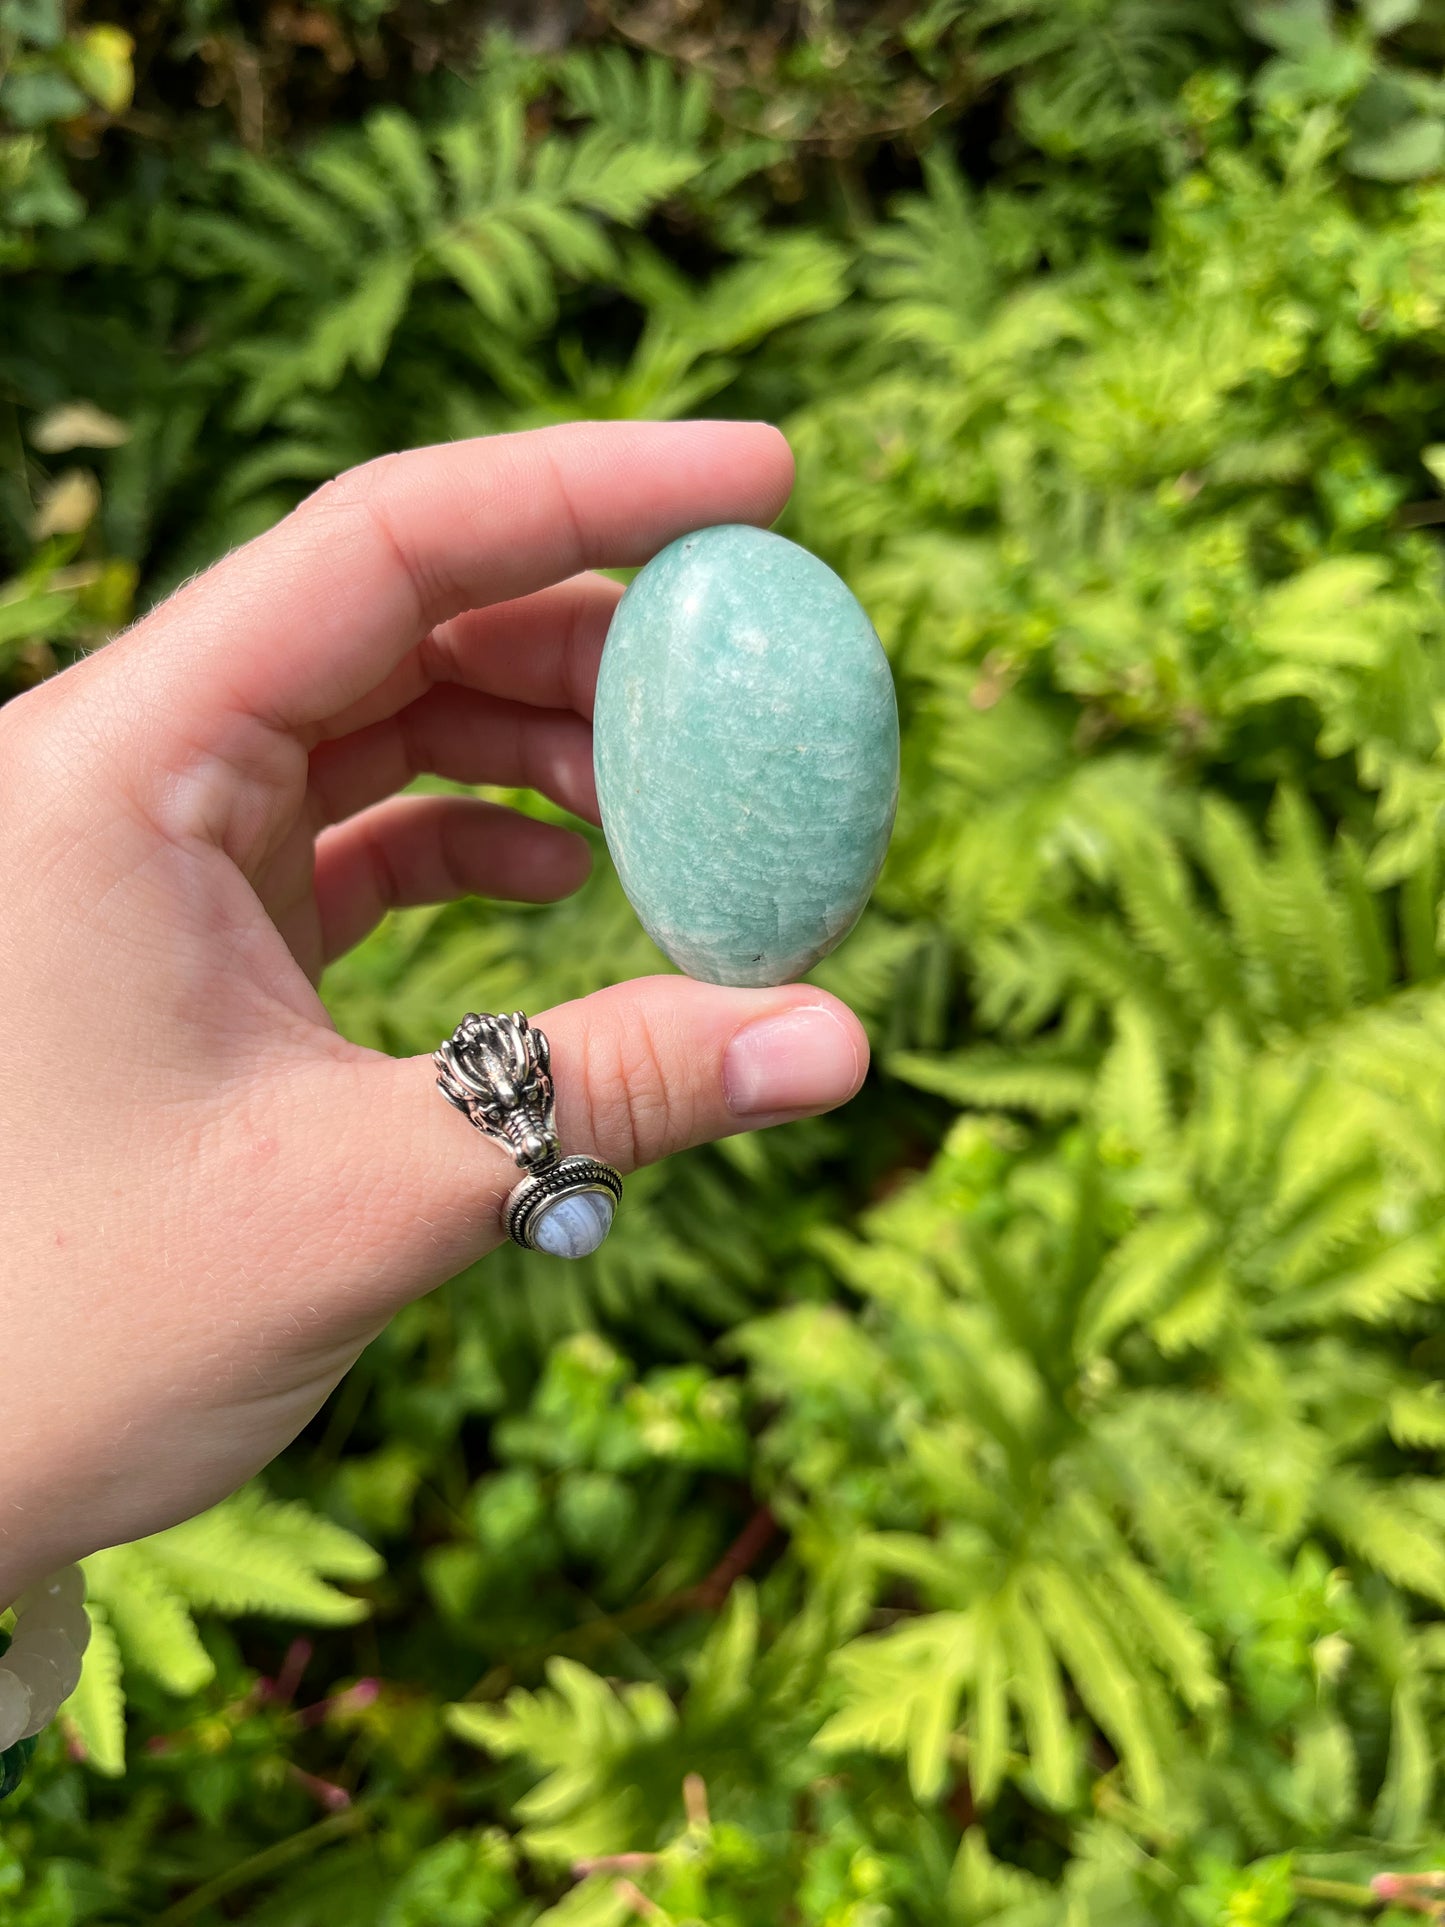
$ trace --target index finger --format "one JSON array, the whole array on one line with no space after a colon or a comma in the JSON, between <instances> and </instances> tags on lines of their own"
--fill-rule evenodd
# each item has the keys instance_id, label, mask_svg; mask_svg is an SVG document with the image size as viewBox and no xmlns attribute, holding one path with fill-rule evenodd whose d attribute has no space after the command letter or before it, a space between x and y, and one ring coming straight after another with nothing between
<instances>
[{"instance_id":1,"label":"index finger","mask_svg":"<svg viewBox=\"0 0 1445 1927\"><path fill-rule=\"evenodd\" d=\"M434 625L473 607L515 598L588 568L640 564L676 535L716 522L770 523L784 503L792 480L792 458L782 434L765 423L581 423L435 446L381 458L328 483L275 527L178 592L130 641L145 648L145 668L176 673L166 694L196 716L245 716L291 731L311 728L374 690Z\"/></svg>"}]
</instances>

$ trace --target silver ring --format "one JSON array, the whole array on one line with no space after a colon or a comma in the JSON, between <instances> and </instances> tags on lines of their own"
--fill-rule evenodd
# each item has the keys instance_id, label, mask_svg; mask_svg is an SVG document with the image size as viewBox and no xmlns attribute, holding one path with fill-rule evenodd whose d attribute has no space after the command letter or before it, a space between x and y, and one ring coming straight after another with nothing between
<instances>
[{"instance_id":1,"label":"silver ring","mask_svg":"<svg viewBox=\"0 0 1445 1927\"><path fill-rule=\"evenodd\" d=\"M502 1224L508 1235L522 1247L570 1258L585 1256L601 1244L609 1232L622 1192L622 1177L613 1167L590 1155L559 1155L549 1041L519 1010L509 1016L469 1013L434 1054L440 1090L481 1132L504 1149L525 1172L502 1206Z\"/></svg>"}]
</instances>

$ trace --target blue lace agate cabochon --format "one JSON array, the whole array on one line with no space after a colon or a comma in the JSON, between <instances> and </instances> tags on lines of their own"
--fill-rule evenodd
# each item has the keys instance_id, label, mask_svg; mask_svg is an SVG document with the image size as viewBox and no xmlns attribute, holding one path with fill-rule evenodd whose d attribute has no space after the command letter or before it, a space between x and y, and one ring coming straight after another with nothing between
<instances>
[{"instance_id":1,"label":"blue lace agate cabochon","mask_svg":"<svg viewBox=\"0 0 1445 1927\"><path fill-rule=\"evenodd\" d=\"M595 1191L557 1199L539 1210L531 1228L531 1238L536 1247L554 1256L576 1258L588 1255L599 1247L608 1234L615 1211L615 1200L605 1192Z\"/></svg>"},{"instance_id":2,"label":"blue lace agate cabochon","mask_svg":"<svg viewBox=\"0 0 1445 1927\"><path fill-rule=\"evenodd\" d=\"M866 613L842 580L808 551L773 533L727 524L683 536L665 548L634 577L612 618L599 673L594 718L595 770L603 829L624 889L652 941L690 977L725 985L764 986L792 981L830 952L856 923L883 863L896 811L899 765L897 709L889 664Z\"/></svg>"}]
</instances>

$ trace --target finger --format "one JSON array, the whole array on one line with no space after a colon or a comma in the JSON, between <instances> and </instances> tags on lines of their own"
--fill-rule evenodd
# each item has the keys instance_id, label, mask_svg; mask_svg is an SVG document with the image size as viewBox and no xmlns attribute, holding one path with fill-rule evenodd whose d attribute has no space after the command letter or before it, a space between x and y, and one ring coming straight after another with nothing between
<instances>
[{"instance_id":1,"label":"finger","mask_svg":"<svg viewBox=\"0 0 1445 1927\"><path fill-rule=\"evenodd\" d=\"M677 977L653 977L618 985L534 1017L550 1041L561 1149L596 1154L625 1172L697 1143L831 1108L856 1093L867 1067L868 1047L862 1027L845 1006L818 989L800 985L768 990L725 989ZM353 1050L343 1060L314 1065L306 1080L306 1118L298 1126L301 1143L327 1143L331 1162L315 1188L318 1214L315 1235L336 1265L334 1216L325 1219L319 1200L342 1191L354 1202L343 1260L345 1315L376 1323L402 1302L452 1275L501 1240L499 1207L520 1175L513 1163L441 1098L429 1058L396 1059Z\"/></svg>"},{"instance_id":2,"label":"finger","mask_svg":"<svg viewBox=\"0 0 1445 1927\"><path fill-rule=\"evenodd\" d=\"M456 781L530 787L589 820L598 820L590 724L571 710L547 710L442 683L394 715L338 740L318 745L311 753L307 788L315 822L333 824L400 790L416 775L427 772Z\"/></svg>"},{"instance_id":3,"label":"finger","mask_svg":"<svg viewBox=\"0 0 1445 1927\"><path fill-rule=\"evenodd\" d=\"M585 839L574 832L540 822L494 804L461 796L396 797L323 832L317 841L314 885L325 961L334 960L366 935L389 909L451 901L469 894L526 902L549 902L580 887L589 873L592 858Z\"/></svg>"},{"instance_id":4,"label":"finger","mask_svg":"<svg viewBox=\"0 0 1445 1927\"><path fill-rule=\"evenodd\" d=\"M490 690L518 701L548 708L569 708L588 719L592 715L598 667L610 623L624 586L604 576L588 573L521 599L463 614L433 630L421 652L439 679Z\"/></svg>"},{"instance_id":5,"label":"finger","mask_svg":"<svg viewBox=\"0 0 1445 1927\"><path fill-rule=\"evenodd\" d=\"M769 522L778 513L791 485L792 460L783 437L764 423L575 423L416 450L372 461L325 486L270 532L239 549L178 595L123 643L126 664L162 678L183 727L255 718L287 732L312 728L373 690L433 627L468 609L514 598L594 566L640 563L685 530L720 521Z\"/></svg>"},{"instance_id":6,"label":"finger","mask_svg":"<svg viewBox=\"0 0 1445 1927\"><path fill-rule=\"evenodd\" d=\"M464 613L436 627L371 691L318 725L323 739L344 735L395 713L438 683L452 683L545 708L569 709L591 718L596 680L607 629L624 588L604 575L588 572L524 597Z\"/></svg>"},{"instance_id":7,"label":"finger","mask_svg":"<svg viewBox=\"0 0 1445 1927\"><path fill-rule=\"evenodd\" d=\"M566 1136L627 1172L702 1142L832 1107L855 1095L867 1070L867 1032L842 1002L809 986L757 991L706 985L681 976L660 976L621 983L549 1012L540 1020L555 1049L559 1127Z\"/></svg>"}]
</instances>

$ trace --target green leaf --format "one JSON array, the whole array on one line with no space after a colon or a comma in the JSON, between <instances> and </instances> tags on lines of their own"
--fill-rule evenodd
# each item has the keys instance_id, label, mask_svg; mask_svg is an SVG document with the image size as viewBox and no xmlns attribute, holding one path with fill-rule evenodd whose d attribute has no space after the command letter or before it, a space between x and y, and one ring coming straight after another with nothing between
<instances>
[{"instance_id":1,"label":"green leaf","mask_svg":"<svg viewBox=\"0 0 1445 1927\"><path fill-rule=\"evenodd\" d=\"M63 1707L62 1718L84 1750L86 1760L98 1773L115 1778L125 1771L125 1726L120 1654L116 1638L100 1605L90 1607L91 1632L77 1689Z\"/></svg>"},{"instance_id":2,"label":"green leaf","mask_svg":"<svg viewBox=\"0 0 1445 1927\"><path fill-rule=\"evenodd\" d=\"M0 30L32 46L51 48L61 44L65 31L65 11L63 0L0 0Z\"/></svg>"},{"instance_id":3,"label":"green leaf","mask_svg":"<svg viewBox=\"0 0 1445 1927\"><path fill-rule=\"evenodd\" d=\"M893 1052L885 1062L889 1073L923 1089L938 1093L961 1105L1034 1111L1044 1116L1066 1115L1084 1108L1092 1091L1092 1077L1082 1069L980 1050L947 1057L932 1058L909 1052Z\"/></svg>"},{"instance_id":4,"label":"green leaf","mask_svg":"<svg viewBox=\"0 0 1445 1927\"><path fill-rule=\"evenodd\" d=\"M1345 152L1345 164L1355 173L1369 179L1387 182L1415 180L1437 172L1445 160L1445 119L1420 115L1403 121L1387 133L1376 137L1351 141Z\"/></svg>"},{"instance_id":5,"label":"green leaf","mask_svg":"<svg viewBox=\"0 0 1445 1927\"><path fill-rule=\"evenodd\" d=\"M739 1580L731 1589L724 1610L693 1665L687 1703L688 1719L703 1726L714 1724L745 1702L759 1638L759 1611L755 1588L747 1580Z\"/></svg>"},{"instance_id":6,"label":"green leaf","mask_svg":"<svg viewBox=\"0 0 1445 1927\"><path fill-rule=\"evenodd\" d=\"M836 1666L846 1704L821 1727L813 1743L825 1753L860 1748L907 1757L910 1787L918 1801L932 1801L943 1787L960 1688L975 1668L975 1627L967 1615L931 1614L888 1634L854 1641L837 1655Z\"/></svg>"},{"instance_id":7,"label":"green leaf","mask_svg":"<svg viewBox=\"0 0 1445 1927\"><path fill-rule=\"evenodd\" d=\"M1280 52L1304 59L1328 46L1332 38L1330 0L1247 0L1240 10L1242 20L1249 31Z\"/></svg>"},{"instance_id":8,"label":"green leaf","mask_svg":"<svg viewBox=\"0 0 1445 1927\"><path fill-rule=\"evenodd\" d=\"M1273 654L1366 666L1379 660L1379 645L1361 611L1389 577L1389 564L1382 556L1354 555L1331 558L1317 563L1268 593L1261 601L1254 634L1260 647Z\"/></svg>"},{"instance_id":9,"label":"green leaf","mask_svg":"<svg viewBox=\"0 0 1445 1927\"><path fill-rule=\"evenodd\" d=\"M119 1547L96 1553L86 1563L88 1593L102 1604L127 1670L144 1671L170 1692L183 1696L197 1691L214 1676L215 1665L201 1641L193 1619L183 1599L165 1583L142 1545Z\"/></svg>"},{"instance_id":10,"label":"green leaf","mask_svg":"<svg viewBox=\"0 0 1445 1927\"><path fill-rule=\"evenodd\" d=\"M190 1603L231 1613L254 1612L292 1617L318 1624L351 1624L366 1616L368 1604L325 1583L324 1575L355 1580L374 1578L382 1567L376 1553L365 1542L300 1505L277 1503L251 1488L194 1519L140 1542L163 1582Z\"/></svg>"},{"instance_id":11,"label":"green leaf","mask_svg":"<svg viewBox=\"0 0 1445 1927\"><path fill-rule=\"evenodd\" d=\"M1005 1622L1013 1665L1012 1691L1022 1713L1027 1740L1028 1765L1040 1792L1047 1802L1062 1810L1074 1802L1077 1773L1076 1748L1070 1728L1058 1665L1036 1615L1022 1599L1015 1599Z\"/></svg>"},{"instance_id":12,"label":"green leaf","mask_svg":"<svg viewBox=\"0 0 1445 1927\"><path fill-rule=\"evenodd\" d=\"M1142 1679L1126 1659L1108 1627L1070 1579L1057 1567L1044 1567L1033 1574L1032 1585L1041 1620L1091 1714L1115 1744L1129 1772L1141 1804L1147 1808L1158 1805L1164 1793L1163 1770L1144 1700Z\"/></svg>"},{"instance_id":13,"label":"green leaf","mask_svg":"<svg viewBox=\"0 0 1445 1927\"><path fill-rule=\"evenodd\" d=\"M1390 1734L1387 1770L1375 1809L1374 1822L1375 1831L1385 1840L1416 1841L1428 1823L1435 1780L1435 1756L1418 1679L1408 1675L1397 1682L1390 1702Z\"/></svg>"},{"instance_id":14,"label":"green leaf","mask_svg":"<svg viewBox=\"0 0 1445 1927\"><path fill-rule=\"evenodd\" d=\"M1173 1127L1172 1107L1159 1040L1147 1012L1127 1001L1117 1010L1115 1040L1100 1066L1093 1108L1100 1131L1138 1156L1156 1159L1167 1156Z\"/></svg>"},{"instance_id":15,"label":"green leaf","mask_svg":"<svg viewBox=\"0 0 1445 1927\"><path fill-rule=\"evenodd\" d=\"M993 1804L1008 1762L1007 1658L998 1630L985 1619L979 1627L975 1677L968 1730L970 1778L977 1803L985 1809Z\"/></svg>"},{"instance_id":16,"label":"green leaf","mask_svg":"<svg viewBox=\"0 0 1445 1927\"><path fill-rule=\"evenodd\" d=\"M0 79L0 111L12 126L23 129L37 127L73 118L83 112L87 104L85 93L61 72L48 66L15 69Z\"/></svg>"},{"instance_id":17,"label":"green leaf","mask_svg":"<svg viewBox=\"0 0 1445 1927\"><path fill-rule=\"evenodd\" d=\"M1370 30L1377 35L1385 36L1414 21L1419 16L1422 0L1363 0L1362 11Z\"/></svg>"}]
</instances>

